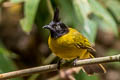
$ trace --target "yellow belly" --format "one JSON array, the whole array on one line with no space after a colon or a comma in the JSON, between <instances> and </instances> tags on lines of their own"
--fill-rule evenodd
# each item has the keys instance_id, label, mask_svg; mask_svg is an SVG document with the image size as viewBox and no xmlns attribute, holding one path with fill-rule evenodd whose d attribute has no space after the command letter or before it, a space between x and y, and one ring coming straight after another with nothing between
<instances>
[{"instance_id":1,"label":"yellow belly","mask_svg":"<svg viewBox=\"0 0 120 80\"><path fill-rule=\"evenodd\" d=\"M82 49L78 48L75 46L71 44L68 45L68 44L65 43L67 42L63 43L65 42L61 43L59 43L61 42L57 40L53 40L49 39L49 47L54 54L59 57L66 60L74 59L78 57L81 59L84 59L85 58L87 49Z\"/></svg>"},{"instance_id":2,"label":"yellow belly","mask_svg":"<svg viewBox=\"0 0 120 80\"><path fill-rule=\"evenodd\" d=\"M62 50L58 52L59 51L54 51L56 52L53 51L56 56L57 56L63 59L67 60L74 59L78 57L81 59L85 59L84 58L86 51L87 50L81 50L83 49L79 50L74 50L70 49L64 50L60 49Z\"/></svg>"}]
</instances>

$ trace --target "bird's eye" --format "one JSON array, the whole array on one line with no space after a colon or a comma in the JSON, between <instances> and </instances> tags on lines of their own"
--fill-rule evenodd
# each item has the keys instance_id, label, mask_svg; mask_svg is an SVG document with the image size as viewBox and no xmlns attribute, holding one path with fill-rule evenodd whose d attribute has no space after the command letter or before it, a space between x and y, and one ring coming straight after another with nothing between
<instances>
[{"instance_id":1,"label":"bird's eye","mask_svg":"<svg viewBox=\"0 0 120 80\"><path fill-rule=\"evenodd\" d=\"M53 28L56 29L57 25L53 25Z\"/></svg>"},{"instance_id":2,"label":"bird's eye","mask_svg":"<svg viewBox=\"0 0 120 80\"><path fill-rule=\"evenodd\" d=\"M55 24L53 25L52 25L55 30L60 30L60 28L61 30L60 25Z\"/></svg>"},{"instance_id":3,"label":"bird's eye","mask_svg":"<svg viewBox=\"0 0 120 80\"><path fill-rule=\"evenodd\" d=\"M58 25L54 24L51 26L55 29L57 26Z\"/></svg>"},{"instance_id":4,"label":"bird's eye","mask_svg":"<svg viewBox=\"0 0 120 80\"><path fill-rule=\"evenodd\" d=\"M60 30L61 29L59 24L58 26L57 24L56 29L56 30Z\"/></svg>"}]
</instances>

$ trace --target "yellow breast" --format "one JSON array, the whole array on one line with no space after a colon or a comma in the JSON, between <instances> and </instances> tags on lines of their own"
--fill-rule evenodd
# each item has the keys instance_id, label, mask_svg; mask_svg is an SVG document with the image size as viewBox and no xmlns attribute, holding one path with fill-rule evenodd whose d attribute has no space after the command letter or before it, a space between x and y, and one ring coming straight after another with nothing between
<instances>
[{"instance_id":1,"label":"yellow breast","mask_svg":"<svg viewBox=\"0 0 120 80\"><path fill-rule=\"evenodd\" d=\"M78 42L83 43L86 41L82 38L84 37L77 31L75 29L69 28L69 33L66 34L56 39L51 38L51 36L49 36L49 40L48 41L49 47L52 51L57 56L61 58L69 60L67 59L73 59L79 56L79 58L80 56L82 60L82 56L84 56L87 50L85 49L81 49L76 47L75 44ZM76 37L79 36L79 38ZM75 40L78 39L80 40Z\"/></svg>"}]
</instances>

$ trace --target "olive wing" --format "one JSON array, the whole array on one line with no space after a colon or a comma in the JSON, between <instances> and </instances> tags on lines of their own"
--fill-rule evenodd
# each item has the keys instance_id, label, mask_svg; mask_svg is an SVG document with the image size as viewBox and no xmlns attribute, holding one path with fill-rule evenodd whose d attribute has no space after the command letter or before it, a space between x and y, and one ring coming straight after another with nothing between
<instances>
[{"instance_id":1,"label":"olive wing","mask_svg":"<svg viewBox=\"0 0 120 80\"><path fill-rule=\"evenodd\" d=\"M87 49L87 51L93 54L97 53L96 52L95 49L93 49L90 43L86 37L84 37L81 33L78 33L74 34L74 35L73 39L75 43L74 44L76 47L82 49L80 48L85 49Z\"/></svg>"}]
</instances>

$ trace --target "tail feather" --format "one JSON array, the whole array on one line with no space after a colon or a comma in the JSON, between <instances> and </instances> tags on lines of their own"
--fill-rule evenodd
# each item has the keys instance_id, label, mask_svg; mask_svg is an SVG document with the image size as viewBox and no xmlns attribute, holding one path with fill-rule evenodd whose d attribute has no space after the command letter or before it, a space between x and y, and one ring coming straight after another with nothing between
<instances>
[{"instance_id":1,"label":"tail feather","mask_svg":"<svg viewBox=\"0 0 120 80\"><path fill-rule=\"evenodd\" d=\"M106 70L102 64L93 64L91 65L87 65L83 66L83 70L88 74L91 75L95 73L106 73ZM86 53L89 55L88 58L94 58L94 56L88 52Z\"/></svg>"},{"instance_id":2,"label":"tail feather","mask_svg":"<svg viewBox=\"0 0 120 80\"><path fill-rule=\"evenodd\" d=\"M95 73L106 73L106 71L102 64L91 64L93 65L89 65L83 66L83 70L88 74L91 75Z\"/></svg>"}]
</instances>

